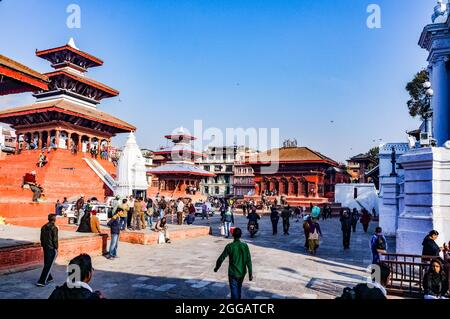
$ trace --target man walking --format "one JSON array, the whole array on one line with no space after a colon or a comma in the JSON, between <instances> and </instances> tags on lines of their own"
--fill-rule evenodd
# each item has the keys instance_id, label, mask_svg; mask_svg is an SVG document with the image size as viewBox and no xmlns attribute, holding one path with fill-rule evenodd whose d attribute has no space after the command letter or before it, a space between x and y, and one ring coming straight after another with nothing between
<instances>
[{"instance_id":1,"label":"man walking","mask_svg":"<svg viewBox=\"0 0 450 319\"><path fill-rule=\"evenodd\" d=\"M55 261L57 256L58 246L58 229L55 224L56 220L56 214L48 214L48 223L41 228L40 239L44 254L44 267L42 271L41 275L36 285L39 287L43 287L54 280L51 274L51 269Z\"/></svg>"},{"instance_id":2,"label":"man walking","mask_svg":"<svg viewBox=\"0 0 450 319\"><path fill-rule=\"evenodd\" d=\"M376 227L375 233L372 237L370 242L370 246L373 258L372 263L373 264L379 264L381 260L380 255L382 253L386 253L387 251L387 241L385 237L382 233L382 228L380 227Z\"/></svg>"},{"instance_id":3,"label":"man walking","mask_svg":"<svg viewBox=\"0 0 450 319\"><path fill-rule=\"evenodd\" d=\"M351 213L352 227L353 232L356 232L356 227L360 218L360 216L358 211L355 207Z\"/></svg>"},{"instance_id":4,"label":"man walking","mask_svg":"<svg viewBox=\"0 0 450 319\"><path fill-rule=\"evenodd\" d=\"M270 215L272 225L273 233L273 235L276 235L277 233L279 218L279 213L276 207L272 207L271 210L271 217Z\"/></svg>"},{"instance_id":5,"label":"man walking","mask_svg":"<svg viewBox=\"0 0 450 319\"><path fill-rule=\"evenodd\" d=\"M180 197L177 202L177 221L178 225L182 225L183 221L183 216L184 206L185 206L182 199Z\"/></svg>"},{"instance_id":6,"label":"man walking","mask_svg":"<svg viewBox=\"0 0 450 319\"><path fill-rule=\"evenodd\" d=\"M290 222L289 220L292 214L290 206L288 205L289 206L285 206L282 211L281 216L283 220L283 227L284 235L289 235Z\"/></svg>"},{"instance_id":7,"label":"man walking","mask_svg":"<svg viewBox=\"0 0 450 319\"><path fill-rule=\"evenodd\" d=\"M208 208L205 202L202 202L202 219L203 221L205 217L209 222L208 209Z\"/></svg>"},{"instance_id":8,"label":"man walking","mask_svg":"<svg viewBox=\"0 0 450 319\"><path fill-rule=\"evenodd\" d=\"M352 225L352 220L351 216L346 212L348 211L344 211L343 215L340 219L341 224L341 228L343 235L343 245L344 249L348 249L350 248L350 244Z\"/></svg>"},{"instance_id":9,"label":"man walking","mask_svg":"<svg viewBox=\"0 0 450 319\"><path fill-rule=\"evenodd\" d=\"M249 276L249 280L253 281L251 255L247 244L240 241L242 234L241 228L236 228L233 233L234 241L226 246L223 252L217 260L214 272L218 271L226 257L229 256L229 265L228 270L229 282L231 293L231 300L237 300L241 299L242 285L248 269Z\"/></svg>"},{"instance_id":10,"label":"man walking","mask_svg":"<svg viewBox=\"0 0 450 319\"><path fill-rule=\"evenodd\" d=\"M134 196L129 196L129 197L128 203L129 209L127 212L127 229L131 229L132 227L133 216L134 212L134 208L135 200L133 197Z\"/></svg>"},{"instance_id":11,"label":"man walking","mask_svg":"<svg viewBox=\"0 0 450 319\"><path fill-rule=\"evenodd\" d=\"M120 231L121 230L120 225L120 213L122 212L122 208L119 207L116 211L116 214L109 220L107 224L110 228L111 234L111 238L110 245L109 254L106 259L112 259L117 258L117 251L119 239Z\"/></svg>"},{"instance_id":12,"label":"man walking","mask_svg":"<svg viewBox=\"0 0 450 319\"><path fill-rule=\"evenodd\" d=\"M137 198L134 203L134 206L132 218L133 218L131 226L133 230L141 230L141 219L142 209L141 198Z\"/></svg>"}]
</instances>

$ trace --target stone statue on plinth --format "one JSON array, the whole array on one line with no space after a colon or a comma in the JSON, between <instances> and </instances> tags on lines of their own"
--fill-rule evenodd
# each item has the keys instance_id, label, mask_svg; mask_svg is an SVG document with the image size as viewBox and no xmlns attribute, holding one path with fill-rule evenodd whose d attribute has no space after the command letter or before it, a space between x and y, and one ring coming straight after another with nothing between
<instances>
[{"instance_id":1,"label":"stone statue on plinth","mask_svg":"<svg viewBox=\"0 0 450 319\"><path fill-rule=\"evenodd\" d=\"M392 177L396 177L399 175L396 172L396 154L395 147L392 147L391 158L392 170L390 176Z\"/></svg>"},{"instance_id":2,"label":"stone statue on plinth","mask_svg":"<svg viewBox=\"0 0 450 319\"><path fill-rule=\"evenodd\" d=\"M448 0L438 0L437 4L434 8L434 12L432 16L432 21L433 23L437 23L446 22L449 12L449 5Z\"/></svg>"}]
</instances>

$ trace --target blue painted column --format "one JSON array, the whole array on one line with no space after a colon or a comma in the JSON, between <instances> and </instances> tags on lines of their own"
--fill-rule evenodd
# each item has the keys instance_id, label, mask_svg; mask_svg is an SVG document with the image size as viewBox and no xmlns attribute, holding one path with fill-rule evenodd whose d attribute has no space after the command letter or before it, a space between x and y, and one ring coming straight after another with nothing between
<instances>
[{"instance_id":1,"label":"blue painted column","mask_svg":"<svg viewBox=\"0 0 450 319\"><path fill-rule=\"evenodd\" d=\"M432 86L435 94L432 99L433 117L433 135L437 142L437 146L442 146L448 140L450 140L450 112L449 87L449 78L447 66L449 59L446 55L433 58L432 63Z\"/></svg>"}]
</instances>

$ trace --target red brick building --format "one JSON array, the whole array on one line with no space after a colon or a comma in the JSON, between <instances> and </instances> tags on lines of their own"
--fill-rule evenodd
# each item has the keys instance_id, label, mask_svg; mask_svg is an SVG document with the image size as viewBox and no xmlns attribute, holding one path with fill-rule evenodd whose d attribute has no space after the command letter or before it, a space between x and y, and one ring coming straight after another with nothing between
<instances>
[{"instance_id":1,"label":"red brick building","mask_svg":"<svg viewBox=\"0 0 450 319\"><path fill-rule=\"evenodd\" d=\"M309 205L309 203L325 203L333 200L334 196L334 187L336 183L350 183L350 177L347 172L341 169L339 163L318 152L305 147L284 147L279 149L275 149L261 153L250 159L247 164L253 168L255 177L255 197L260 198L264 195L269 199L282 196L286 198L289 204L294 205ZM266 172L271 165L276 169L270 172Z\"/></svg>"},{"instance_id":2,"label":"red brick building","mask_svg":"<svg viewBox=\"0 0 450 319\"><path fill-rule=\"evenodd\" d=\"M88 68L103 66L103 61L77 48L72 41L68 44L47 50L36 51L37 56L50 62L54 71L42 75L7 59L0 60L0 75L6 73L10 78L0 84L1 94L32 91L37 102L29 105L0 110L0 122L8 124L15 130L18 138L18 154L7 156L5 160L0 161L0 209L3 216L8 217L1 205L7 205L9 201L21 201L25 203L31 201L31 192L21 188L22 178L28 172L35 171L37 183L42 186L47 201L55 201L64 197L70 198L84 193L86 198L93 197L103 200L105 196L112 194L111 178L115 175L116 169L111 161L103 157L92 159L89 153L94 148L100 156L101 151L109 151L111 138L118 134L137 130L134 126L98 109L98 105L103 99L117 96L120 92L90 78L86 75ZM43 167L37 167L38 155L44 149L48 163ZM21 81L29 81L20 86ZM15 70L16 74L10 73Z\"/></svg>"}]
</instances>

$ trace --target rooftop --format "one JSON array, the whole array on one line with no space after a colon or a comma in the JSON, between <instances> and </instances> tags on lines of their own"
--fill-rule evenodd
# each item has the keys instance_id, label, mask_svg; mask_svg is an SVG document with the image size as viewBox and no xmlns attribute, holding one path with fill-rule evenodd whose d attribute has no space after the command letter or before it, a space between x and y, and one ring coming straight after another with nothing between
<instances>
[{"instance_id":1,"label":"rooftop","mask_svg":"<svg viewBox=\"0 0 450 319\"><path fill-rule=\"evenodd\" d=\"M247 163L254 164L282 163L302 163L309 162L314 163L321 162L330 164L335 166L339 166L337 162L322 154L307 147L290 147L286 148L273 149L265 152L262 152L254 156L250 156Z\"/></svg>"},{"instance_id":2,"label":"rooftop","mask_svg":"<svg viewBox=\"0 0 450 319\"><path fill-rule=\"evenodd\" d=\"M161 175L189 175L207 177L212 177L216 176L215 174L202 169L194 165L186 163L169 163L164 165L163 165L148 171L148 174Z\"/></svg>"},{"instance_id":3,"label":"rooftop","mask_svg":"<svg viewBox=\"0 0 450 319\"><path fill-rule=\"evenodd\" d=\"M58 70L44 74L50 78L52 78L58 76L65 76L88 85L96 88L102 91L112 97L119 95L119 91L116 90L104 84L94 80L85 76L76 75L76 74L63 70Z\"/></svg>"},{"instance_id":4,"label":"rooftop","mask_svg":"<svg viewBox=\"0 0 450 319\"><path fill-rule=\"evenodd\" d=\"M104 124L118 129L118 132L128 132L137 130L134 126L113 116L93 108L88 108L66 100L62 99L60 100L38 103L4 110L0 110L0 122L6 123L14 125L19 117L23 117L34 114L53 112L63 113L72 115Z\"/></svg>"},{"instance_id":5,"label":"rooftop","mask_svg":"<svg viewBox=\"0 0 450 319\"><path fill-rule=\"evenodd\" d=\"M6 57L7 56L0 55L0 95L19 93L48 89L48 77L20 63Z\"/></svg>"},{"instance_id":6,"label":"rooftop","mask_svg":"<svg viewBox=\"0 0 450 319\"><path fill-rule=\"evenodd\" d=\"M100 59L92 55L80 50L73 45L69 43L68 44L58 47L45 50L36 50L36 56L40 57L49 61L52 63L55 63L55 55L59 53L60 54L65 54L70 53L79 59L84 59L87 63L85 66L86 68L91 67L101 66L104 62ZM59 62L64 62L63 60Z\"/></svg>"}]
</instances>

